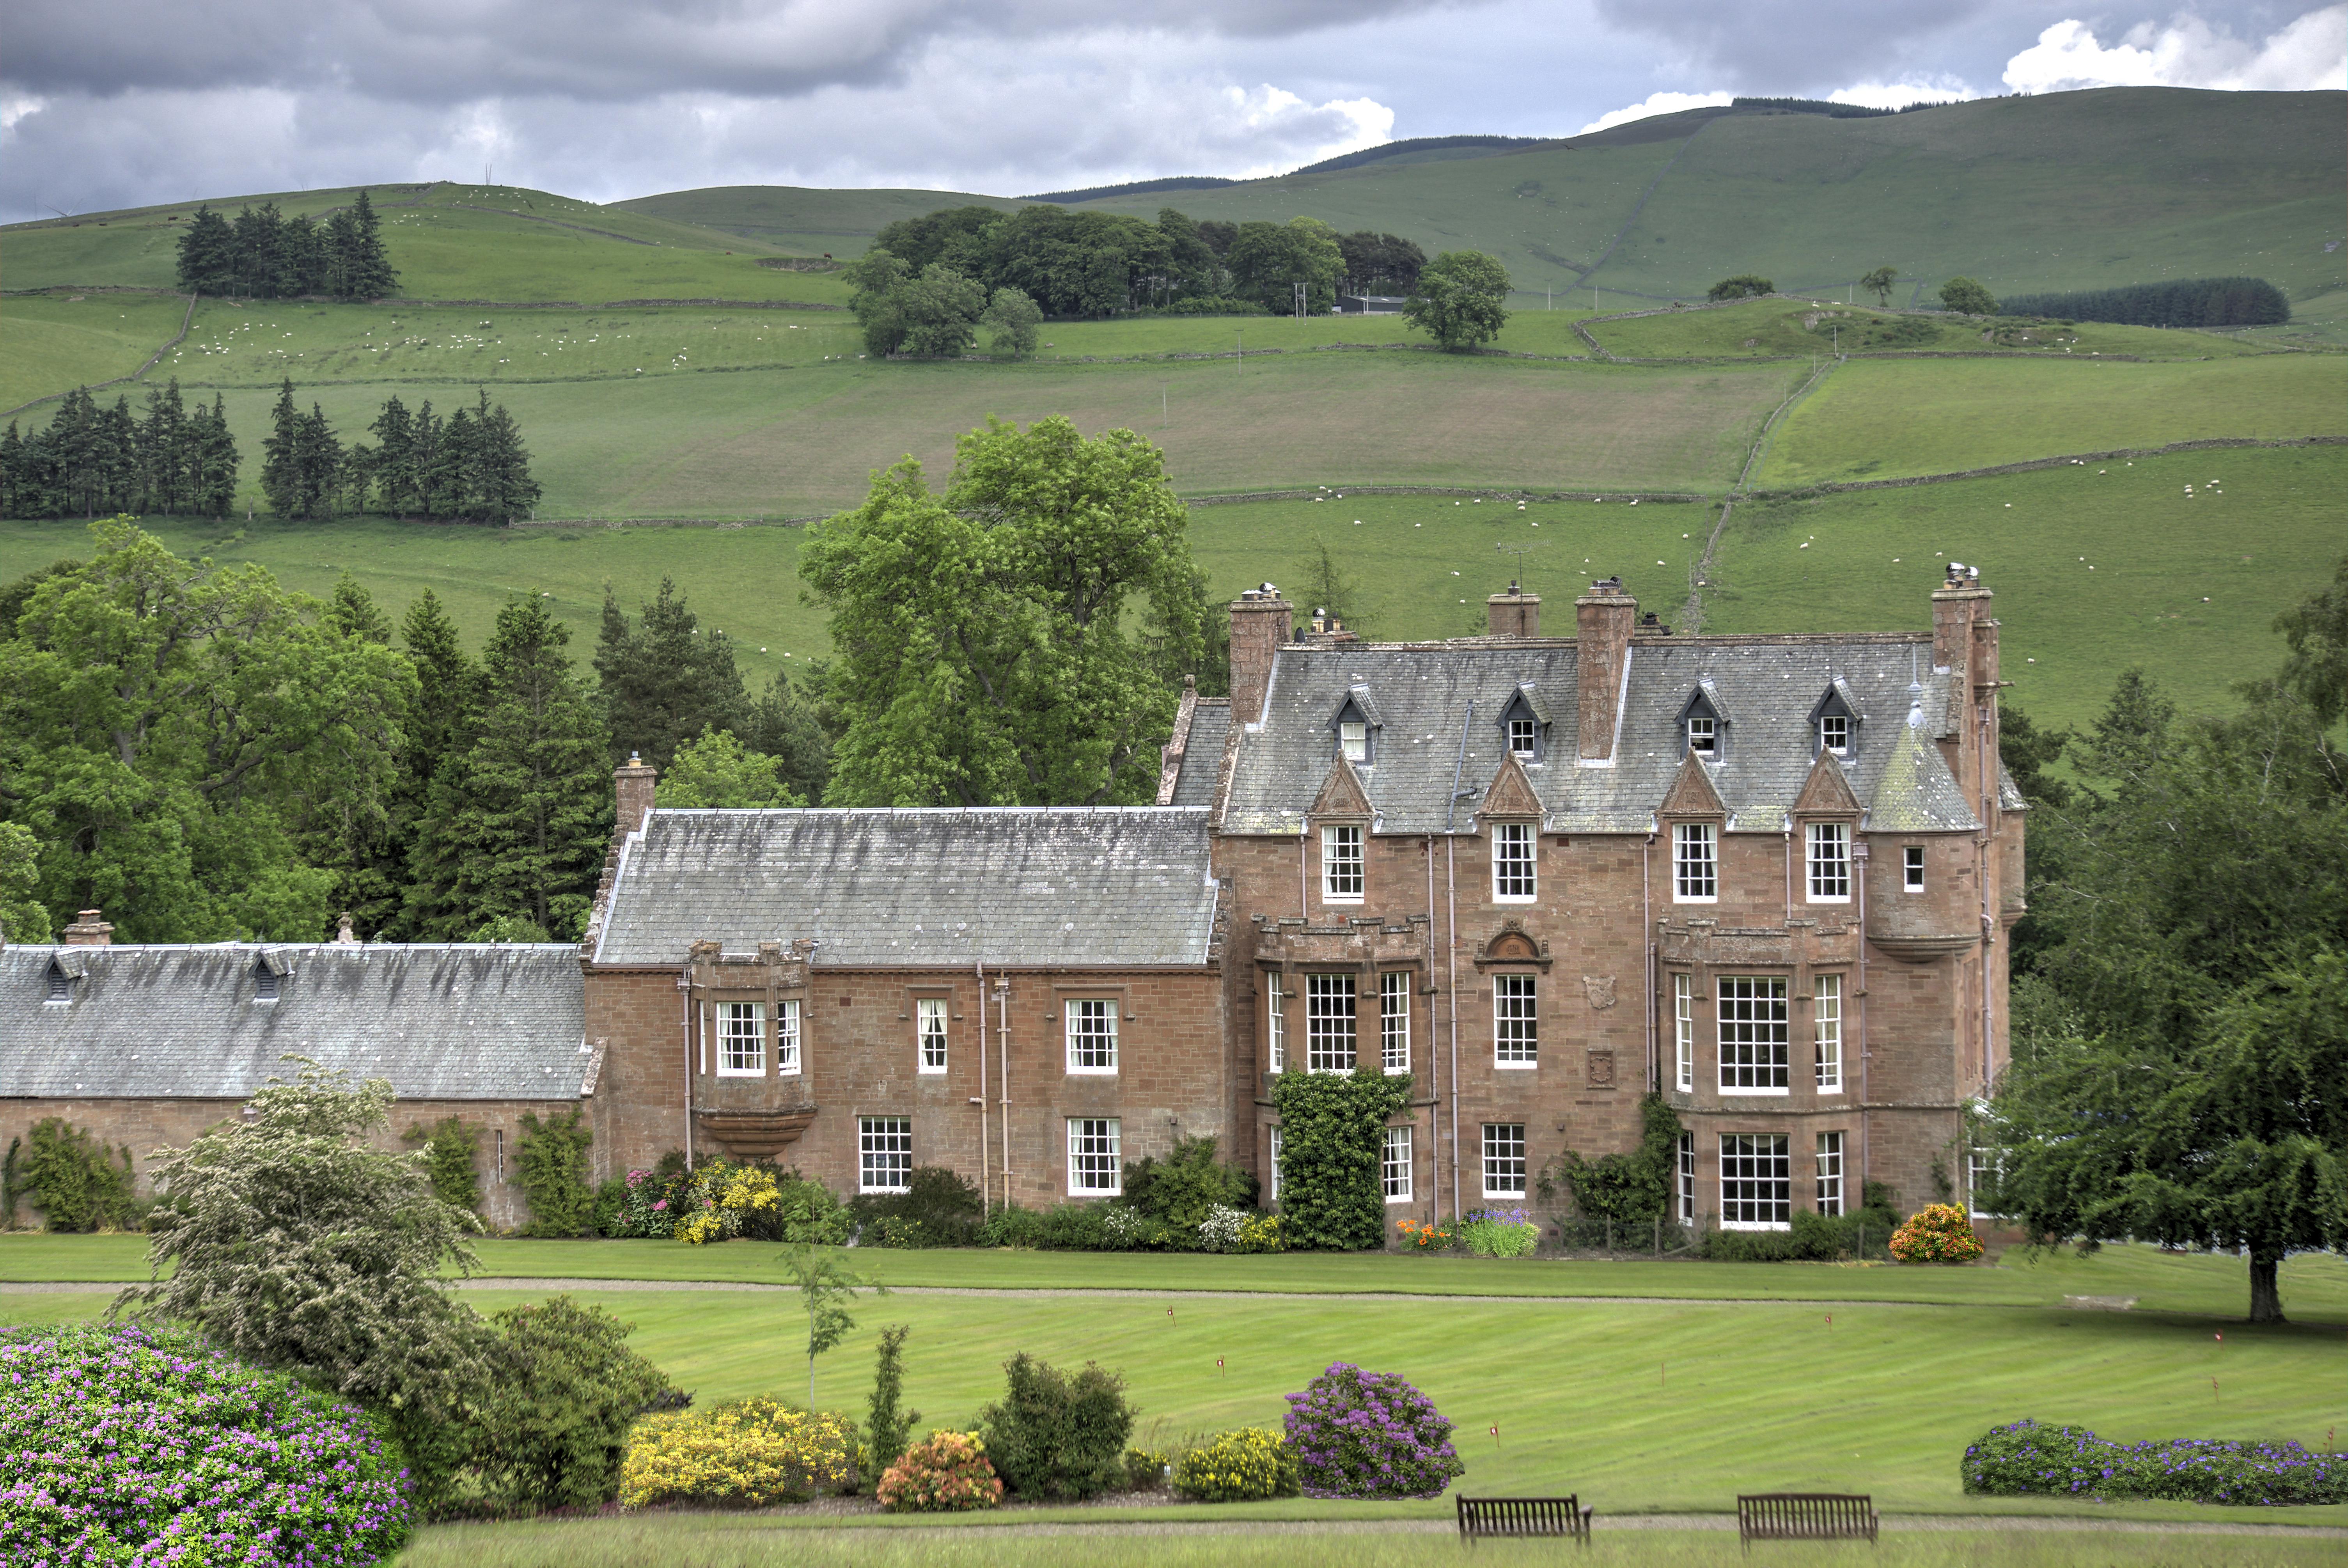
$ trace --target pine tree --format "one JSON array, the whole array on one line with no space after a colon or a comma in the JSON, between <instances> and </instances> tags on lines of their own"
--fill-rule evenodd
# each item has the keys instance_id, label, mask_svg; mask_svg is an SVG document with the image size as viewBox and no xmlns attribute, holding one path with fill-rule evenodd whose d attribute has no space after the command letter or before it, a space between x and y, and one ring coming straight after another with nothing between
<instances>
[{"instance_id":1,"label":"pine tree","mask_svg":"<svg viewBox=\"0 0 2348 1568\"><path fill-rule=\"evenodd\" d=\"M562 651L569 634L537 595L517 595L503 607L483 662L483 698L478 734L444 789L435 780L436 836L445 851L453 851L455 919L444 915L435 936L452 937L501 916L520 916L560 935L573 935L583 926L609 836L613 812L603 729L591 696Z\"/></svg>"},{"instance_id":2,"label":"pine tree","mask_svg":"<svg viewBox=\"0 0 2348 1568\"><path fill-rule=\"evenodd\" d=\"M362 189L351 209L352 229L350 250L344 263L345 299L366 301L388 295L397 289L397 273L389 264L380 232L379 221L372 206L367 191Z\"/></svg>"},{"instance_id":3,"label":"pine tree","mask_svg":"<svg viewBox=\"0 0 2348 1568\"><path fill-rule=\"evenodd\" d=\"M743 733L751 749L776 758L782 779L807 800L820 801L829 778L831 739L819 704L794 686L788 671L778 671L768 690L755 700ZM823 686L820 665L810 670L811 684L817 691Z\"/></svg>"},{"instance_id":4,"label":"pine tree","mask_svg":"<svg viewBox=\"0 0 2348 1568\"><path fill-rule=\"evenodd\" d=\"M280 264L278 293L289 297L323 292L327 263L322 233L304 214L289 216L281 227Z\"/></svg>"},{"instance_id":5,"label":"pine tree","mask_svg":"<svg viewBox=\"0 0 2348 1568\"><path fill-rule=\"evenodd\" d=\"M519 426L502 404L490 407L484 390L480 394L473 432L476 450L473 464L476 487L474 514L478 521L506 522L528 516L541 499L543 488L530 474L528 452L522 444Z\"/></svg>"},{"instance_id":6,"label":"pine tree","mask_svg":"<svg viewBox=\"0 0 2348 1568\"><path fill-rule=\"evenodd\" d=\"M375 482L385 512L395 517L406 517L417 509L418 491L415 460L415 426L403 402L395 395L387 398L369 429L378 438L375 466Z\"/></svg>"},{"instance_id":7,"label":"pine tree","mask_svg":"<svg viewBox=\"0 0 2348 1568\"><path fill-rule=\"evenodd\" d=\"M749 716L746 692L728 642L720 632L704 633L672 579L664 577L654 602L641 605L641 624L633 628L607 587L602 631L594 660L615 767L633 751L656 768L665 769L679 746L711 727L731 730L746 727Z\"/></svg>"},{"instance_id":8,"label":"pine tree","mask_svg":"<svg viewBox=\"0 0 2348 1568\"><path fill-rule=\"evenodd\" d=\"M241 457L225 417L223 399L218 393L210 411L199 407L190 422L187 469L191 509L199 516L222 518L229 512L235 496Z\"/></svg>"},{"instance_id":9,"label":"pine tree","mask_svg":"<svg viewBox=\"0 0 2348 1568\"><path fill-rule=\"evenodd\" d=\"M457 629L435 594L427 589L410 606L401 632L418 680L417 703L409 717L392 810L406 853L407 872L402 909L392 928L396 940L413 940L426 931L464 930L455 902L457 851L446 829L456 766L471 746L479 721L481 674L463 649Z\"/></svg>"},{"instance_id":10,"label":"pine tree","mask_svg":"<svg viewBox=\"0 0 2348 1568\"><path fill-rule=\"evenodd\" d=\"M282 383L281 393L272 411L272 433L262 441L264 459L260 480L263 496L275 516L287 519L301 515L300 433L301 417L294 402L292 384L289 377Z\"/></svg>"},{"instance_id":11,"label":"pine tree","mask_svg":"<svg viewBox=\"0 0 2348 1568\"><path fill-rule=\"evenodd\" d=\"M344 635L387 646L392 641L393 628L388 617L381 611L366 587L346 571L339 576L325 614L326 623Z\"/></svg>"},{"instance_id":12,"label":"pine tree","mask_svg":"<svg viewBox=\"0 0 2348 1568\"><path fill-rule=\"evenodd\" d=\"M283 273L282 220L273 201L256 211L249 207L242 209L234 225L234 279L238 292L255 298L276 297Z\"/></svg>"},{"instance_id":13,"label":"pine tree","mask_svg":"<svg viewBox=\"0 0 2348 1568\"><path fill-rule=\"evenodd\" d=\"M178 277L181 287L196 294L224 294L232 291L236 276L237 237L227 220L206 206L200 206L177 243Z\"/></svg>"},{"instance_id":14,"label":"pine tree","mask_svg":"<svg viewBox=\"0 0 2348 1568\"><path fill-rule=\"evenodd\" d=\"M185 509L188 433L185 409L175 377L161 389L149 389L145 418L138 431L138 511L175 514Z\"/></svg>"},{"instance_id":15,"label":"pine tree","mask_svg":"<svg viewBox=\"0 0 2348 1568\"><path fill-rule=\"evenodd\" d=\"M384 789L363 799L312 799L298 836L305 861L335 877L329 904L352 914L359 931L381 936L401 911L408 855L402 761L412 742L406 729L417 712L414 686L402 707L400 729L386 738L394 760L394 770ZM393 624L363 585L346 572L340 576L322 618L324 627L348 640L389 648L393 635Z\"/></svg>"},{"instance_id":16,"label":"pine tree","mask_svg":"<svg viewBox=\"0 0 2348 1568\"><path fill-rule=\"evenodd\" d=\"M304 517L324 518L335 516L342 486L342 469L345 455L321 409L314 402L312 411L300 421L298 447Z\"/></svg>"}]
</instances>

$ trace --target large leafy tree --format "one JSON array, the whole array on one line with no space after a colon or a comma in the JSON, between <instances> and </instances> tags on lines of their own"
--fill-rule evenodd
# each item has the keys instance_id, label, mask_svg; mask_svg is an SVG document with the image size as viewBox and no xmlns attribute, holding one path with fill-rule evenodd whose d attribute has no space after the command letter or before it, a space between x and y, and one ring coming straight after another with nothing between
<instances>
[{"instance_id":1,"label":"large leafy tree","mask_svg":"<svg viewBox=\"0 0 2348 1568\"><path fill-rule=\"evenodd\" d=\"M88 564L46 577L31 591L13 638L0 642L0 811L40 841L41 897L54 916L101 906L128 941L183 943L255 935L294 941L325 934L335 878L302 855L296 841L315 802L333 799L366 812L387 788L414 676L401 654L342 630L314 599L286 592L257 566L221 571L178 558L125 517L93 526L97 551Z\"/></svg>"},{"instance_id":2,"label":"large leafy tree","mask_svg":"<svg viewBox=\"0 0 2348 1568\"><path fill-rule=\"evenodd\" d=\"M2282 634L2290 651L2281 678L2302 697L2327 727L2348 711L2348 555L2338 562L2332 583L2277 617L2274 628Z\"/></svg>"},{"instance_id":3,"label":"large leafy tree","mask_svg":"<svg viewBox=\"0 0 2348 1568\"><path fill-rule=\"evenodd\" d=\"M1058 416L1022 430L996 421L963 438L948 492L935 496L910 458L875 480L867 503L812 529L799 562L810 596L831 612L837 658L828 676L843 723L826 796L835 805L1126 803L1150 798L1158 748L1169 734L1180 675L1196 670L1205 605L1185 538L1185 510L1166 481L1160 452L1128 430L1086 438Z\"/></svg>"},{"instance_id":4,"label":"large leafy tree","mask_svg":"<svg viewBox=\"0 0 2348 1568\"><path fill-rule=\"evenodd\" d=\"M1506 304L1511 283L1504 266L1495 259L1478 251L1444 252L1420 272L1416 286L1404 310L1406 321L1412 326L1428 333L1446 350L1465 350L1497 337L1507 320Z\"/></svg>"},{"instance_id":5,"label":"large leafy tree","mask_svg":"<svg viewBox=\"0 0 2348 1568\"><path fill-rule=\"evenodd\" d=\"M1260 221L1241 223L1224 260L1231 275L1232 294L1264 306L1276 315L1288 315L1293 310L1295 284L1305 284L1308 314L1323 314L1334 306L1336 288L1345 271L1345 256L1334 230L1316 220L1299 217L1283 225Z\"/></svg>"},{"instance_id":6,"label":"large leafy tree","mask_svg":"<svg viewBox=\"0 0 2348 1568\"><path fill-rule=\"evenodd\" d=\"M1995 1099L1991 1124L2004 1162L1996 1200L2042 1242L2134 1239L2246 1250L2253 1321L2280 1320L2279 1263L2292 1250L2348 1247L2348 767L2310 706L2280 686L2253 687L2242 712L2224 718L2183 721L2147 683L2131 675L2073 757L2086 793L2033 830L2060 835L2059 872L2033 890L2054 940L2037 958L2042 978L2017 989L2014 1061Z\"/></svg>"}]
</instances>

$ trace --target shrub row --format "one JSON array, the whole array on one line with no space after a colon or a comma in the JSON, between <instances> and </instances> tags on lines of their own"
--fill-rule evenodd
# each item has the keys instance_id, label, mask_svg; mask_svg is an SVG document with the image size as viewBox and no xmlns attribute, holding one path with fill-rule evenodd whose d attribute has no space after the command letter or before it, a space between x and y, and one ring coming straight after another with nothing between
<instances>
[{"instance_id":1,"label":"shrub row","mask_svg":"<svg viewBox=\"0 0 2348 1568\"><path fill-rule=\"evenodd\" d=\"M1967 1493L2145 1498L2254 1506L2311 1505L2348 1502L2348 1456L2312 1453L2295 1441L2271 1443L2183 1439L2119 1445L2078 1427L2041 1425L2028 1419L1993 1429L1967 1449L1960 1467Z\"/></svg>"}]
</instances>

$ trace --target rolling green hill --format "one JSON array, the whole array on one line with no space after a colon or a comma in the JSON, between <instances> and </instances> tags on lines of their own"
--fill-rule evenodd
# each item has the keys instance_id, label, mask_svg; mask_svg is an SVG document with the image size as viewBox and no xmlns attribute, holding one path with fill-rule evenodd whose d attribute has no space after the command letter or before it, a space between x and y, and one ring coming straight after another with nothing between
<instances>
[{"instance_id":1,"label":"rolling green hill","mask_svg":"<svg viewBox=\"0 0 2348 1568\"><path fill-rule=\"evenodd\" d=\"M755 239L803 254L860 254L878 230L890 222L947 207L983 205L1008 211L1023 204L1011 199L962 192L895 189L828 190L768 186L734 186L684 191L629 200L613 205L617 210Z\"/></svg>"}]
</instances>

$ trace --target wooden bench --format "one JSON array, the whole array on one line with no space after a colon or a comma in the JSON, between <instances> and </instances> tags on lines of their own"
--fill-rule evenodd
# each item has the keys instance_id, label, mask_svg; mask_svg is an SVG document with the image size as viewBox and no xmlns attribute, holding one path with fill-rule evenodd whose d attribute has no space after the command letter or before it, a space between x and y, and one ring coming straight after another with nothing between
<instances>
[{"instance_id":1,"label":"wooden bench","mask_svg":"<svg viewBox=\"0 0 2348 1568\"><path fill-rule=\"evenodd\" d=\"M1560 1498L1473 1498L1456 1496L1460 1538L1472 1546L1481 1538L1569 1537L1586 1547L1590 1544L1593 1509L1580 1507L1577 1495Z\"/></svg>"},{"instance_id":2,"label":"wooden bench","mask_svg":"<svg viewBox=\"0 0 2348 1568\"><path fill-rule=\"evenodd\" d=\"M1738 1497L1738 1522L1741 1543L1747 1551L1755 1540L1824 1541L1864 1539L1874 1544L1878 1538L1878 1518L1869 1495L1844 1494L1773 1493L1744 1495Z\"/></svg>"}]
</instances>

